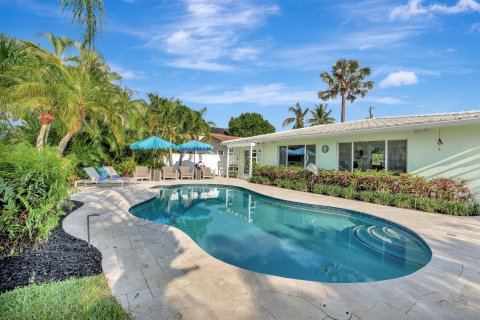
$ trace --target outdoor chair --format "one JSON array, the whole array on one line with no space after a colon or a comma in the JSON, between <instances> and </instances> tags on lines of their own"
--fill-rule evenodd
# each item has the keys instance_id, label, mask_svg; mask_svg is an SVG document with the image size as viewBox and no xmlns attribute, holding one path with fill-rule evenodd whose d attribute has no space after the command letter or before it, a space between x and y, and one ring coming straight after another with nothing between
<instances>
[{"instance_id":1,"label":"outdoor chair","mask_svg":"<svg viewBox=\"0 0 480 320\"><path fill-rule=\"evenodd\" d=\"M90 179L88 179L76 180L74 184L76 188L78 185L83 183L85 187L89 184L97 184L95 185L103 184L101 185L108 184L115 184L120 185L123 187L125 182L129 182L122 179L114 180L106 178L101 177L99 173L92 167L87 167L82 169L86 172Z\"/></svg>"},{"instance_id":2,"label":"outdoor chair","mask_svg":"<svg viewBox=\"0 0 480 320\"><path fill-rule=\"evenodd\" d=\"M208 167L202 167L201 170L201 177L202 179L209 178L214 178L214 174L210 168Z\"/></svg>"},{"instance_id":3,"label":"outdoor chair","mask_svg":"<svg viewBox=\"0 0 480 320\"><path fill-rule=\"evenodd\" d=\"M151 181L151 173L147 166L136 166L135 169L133 179L136 181L142 180Z\"/></svg>"},{"instance_id":4,"label":"outdoor chair","mask_svg":"<svg viewBox=\"0 0 480 320\"><path fill-rule=\"evenodd\" d=\"M194 174L193 170L191 170L187 167L179 167L179 178L182 179L192 179L194 178Z\"/></svg>"},{"instance_id":5,"label":"outdoor chair","mask_svg":"<svg viewBox=\"0 0 480 320\"><path fill-rule=\"evenodd\" d=\"M175 169L171 167L163 167L162 172L162 178L163 180L168 179L177 179L177 173Z\"/></svg>"},{"instance_id":6,"label":"outdoor chair","mask_svg":"<svg viewBox=\"0 0 480 320\"><path fill-rule=\"evenodd\" d=\"M107 173L110 179L115 180L122 180L129 183L131 182L131 179L124 177L123 177L119 174L116 171L112 166L103 166L103 167Z\"/></svg>"}]
</instances>

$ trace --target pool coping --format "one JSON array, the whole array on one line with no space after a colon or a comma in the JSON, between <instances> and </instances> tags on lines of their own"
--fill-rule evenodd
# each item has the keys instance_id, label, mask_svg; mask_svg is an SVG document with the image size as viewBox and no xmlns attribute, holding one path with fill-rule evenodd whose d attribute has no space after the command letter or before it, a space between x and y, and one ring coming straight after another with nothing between
<instances>
[{"instance_id":1,"label":"pool coping","mask_svg":"<svg viewBox=\"0 0 480 320\"><path fill-rule=\"evenodd\" d=\"M80 220L94 207L105 209L101 204L102 192L105 197L121 196L124 203L115 207L119 212L106 210L111 218L121 217L122 228L147 228L158 231L159 238L164 232L171 232L180 246L188 249L186 253L176 253L177 256L201 255L201 260L190 259L190 263L197 266L206 277L211 277L212 270L221 269L234 280L221 278L221 274L211 279L230 281L246 288L253 288L253 292L260 290L267 295L275 294L299 298L298 305L307 301L322 317L321 302L330 299L343 300L352 310L355 317L367 319L376 314L394 315L409 318L417 318L430 312L446 311L438 306L439 301L449 301L451 306L459 307L473 314L480 315L480 303L473 298L474 294L480 294L480 278L472 264L480 243L480 239L473 238L471 249L453 244L461 253L441 247L435 242L446 235L437 233L434 239L427 229L441 228L441 223L432 223L432 228L425 227L404 219L412 214L419 223L435 216L450 223L467 223L480 226L478 217L452 217L403 209L387 207L350 200L341 199L260 185L256 185L235 179L217 179L212 181L203 181L199 185L237 186L271 198L297 203L299 198L303 199L300 203L310 205L323 201L321 206L335 207L366 214L400 226L415 233L425 242L432 252L432 259L427 265L414 273L400 278L372 282L354 283L323 283L264 275L238 268L222 262L208 255L191 239L179 229L140 219L130 214L129 209L135 205L148 200L154 196L152 189L146 189L156 185L167 186L193 183L180 181L153 183L125 189L84 191L73 198L91 200L96 205L92 208L79 209L78 216L82 218L65 219L64 228L70 233L85 239L85 224ZM135 316L141 318L145 316L144 303L137 304L129 298L130 292L115 290L116 283L109 283L115 294ZM113 264L112 247L102 247L100 239L92 239L92 243L99 246L106 261ZM185 299L179 298L181 302L176 308L183 310L183 314L193 319L197 318ZM162 303L162 297L156 297L150 288L151 296L147 303ZM256 300L263 308L272 302L256 296ZM352 209L356 204L368 209L368 213ZM465 294L464 290L466 286L474 288L473 293ZM209 308L210 312L218 317L219 308ZM275 315L275 311L268 308L266 314ZM108 279L109 270L107 262L104 267ZM182 292L181 288L174 286L173 292ZM399 216L392 217L385 209L393 212ZM425 305L431 305L431 309L419 308ZM190 280L191 285L195 288L196 282ZM150 251L156 250L153 243ZM238 280L237 273L244 277ZM121 264L118 253L117 264ZM212 259L202 257L206 254ZM139 235L135 232L132 239ZM472 232L467 232L468 238ZM454 232L461 231L453 228ZM116 246L115 251L121 250ZM309 198L308 202L302 201Z\"/></svg>"}]
</instances>

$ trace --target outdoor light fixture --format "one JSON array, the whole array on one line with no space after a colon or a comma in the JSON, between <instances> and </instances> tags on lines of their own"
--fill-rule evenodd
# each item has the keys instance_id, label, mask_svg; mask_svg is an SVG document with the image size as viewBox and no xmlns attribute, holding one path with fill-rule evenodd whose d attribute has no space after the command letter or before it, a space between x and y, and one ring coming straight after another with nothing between
<instances>
[{"instance_id":1,"label":"outdoor light fixture","mask_svg":"<svg viewBox=\"0 0 480 320\"><path fill-rule=\"evenodd\" d=\"M440 128L439 130L439 136L437 141L438 149L439 150L441 150L441 148L440 148L443 144L443 142L440 136Z\"/></svg>"}]
</instances>

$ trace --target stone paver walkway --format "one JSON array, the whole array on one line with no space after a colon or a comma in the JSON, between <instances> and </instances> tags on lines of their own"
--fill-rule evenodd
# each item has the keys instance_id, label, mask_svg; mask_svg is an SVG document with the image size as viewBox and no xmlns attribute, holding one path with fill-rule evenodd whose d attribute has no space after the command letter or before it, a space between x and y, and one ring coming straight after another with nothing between
<instances>
[{"instance_id":1,"label":"stone paver walkway","mask_svg":"<svg viewBox=\"0 0 480 320\"><path fill-rule=\"evenodd\" d=\"M128 209L133 205L144 201L156 195L156 191L149 189L155 183L147 183L125 188L85 188L71 198L86 203L83 207L69 215L63 222L64 229L71 234L82 239L86 239L86 214L100 213L100 217L91 219L92 244L102 252L103 258L102 264L113 294L126 309L137 319L329 319L322 311L322 303L330 300L341 301L351 310L353 319L480 319L480 217L455 217L395 208L259 185L250 184L242 180L218 178L204 183L216 183L242 186L264 194L288 200L333 206L367 212L399 223L415 231L423 237L432 249L433 259L428 265L415 273L405 277L385 281L347 284L320 283L288 279L251 272L224 263L208 255L183 232L175 228L142 220L129 214ZM168 184L185 183L177 181Z\"/></svg>"}]
</instances>

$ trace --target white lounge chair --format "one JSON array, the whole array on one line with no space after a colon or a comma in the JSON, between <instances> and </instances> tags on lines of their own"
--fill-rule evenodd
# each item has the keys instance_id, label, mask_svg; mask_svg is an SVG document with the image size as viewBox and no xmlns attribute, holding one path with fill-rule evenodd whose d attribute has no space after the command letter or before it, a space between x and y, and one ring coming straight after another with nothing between
<instances>
[{"instance_id":1,"label":"white lounge chair","mask_svg":"<svg viewBox=\"0 0 480 320\"><path fill-rule=\"evenodd\" d=\"M98 172L92 167L87 167L82 169L86 172L90 179L77 180L74 184L76 188L78 185L83 183L85 187L89 184L97 184L95 185L104 184L115 184L120 185L123 187L125 182L128 182L121 179L119 179L115 180L102 178Z\"/></svg>"},{"instance_id":2,"label":"white lounge chair","mask_svg":"<svg viewBox=\"0 0 480 320\"><path fill-rule=\"evenodd\" d=\"M103 167L109 176L110 179L115 180L122 180L129 183L133 180L125 177L123 177L117 173L115 169L111 166L103 166Z\"/></svg>"}]
</instances>

